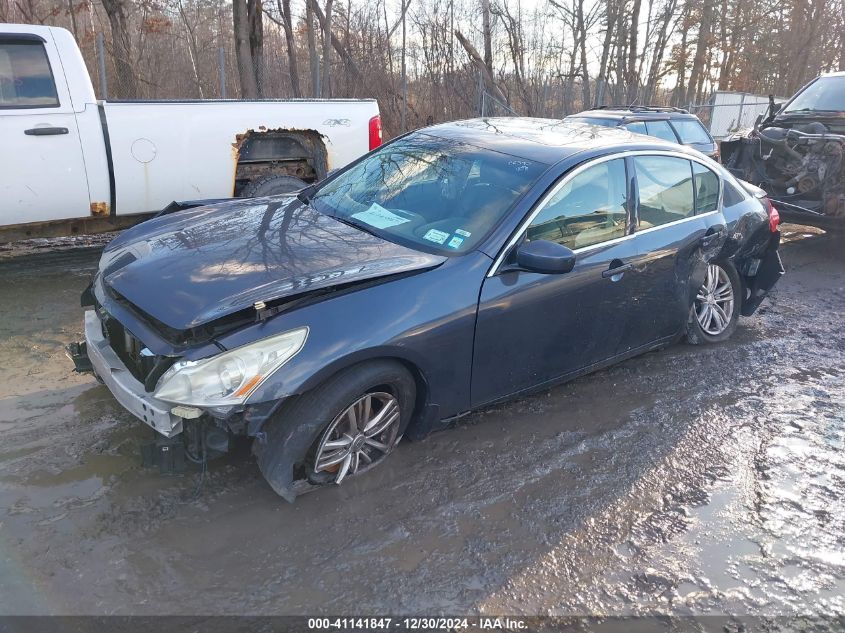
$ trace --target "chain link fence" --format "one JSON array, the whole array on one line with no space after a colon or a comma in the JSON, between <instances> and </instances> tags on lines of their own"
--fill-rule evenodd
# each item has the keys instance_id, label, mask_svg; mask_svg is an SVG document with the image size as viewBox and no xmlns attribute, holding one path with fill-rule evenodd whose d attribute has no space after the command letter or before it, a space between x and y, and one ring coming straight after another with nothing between
<instances>
[{"instance_id":1,"label":"chain link fence","mask_svg":"<svg viewBox=\"0 0 845 633\"><path fill-rule=\"evenodd\" d=\"M688 104L688 110L700 118L716 141L720 141L737 131L753 127L759 117L767 115L770 107L770 97L741 92L715 91L707 104ZM772 97L777 105L784 103L787 99L780 97Z\"/></svg>"},{"instance_id":2,"label":"chain link fence","mask_svg":"<svg viewBox=\"0 0 845 633\"><path fill-rule=\"evenodd\" d=\"M155 72L141 73L135 70L127 71L128 65L121 65L119 57L101 32L95 35L93 50L93 68L90 54L84 56L89 67L98 98L105 100L137 99L152 100L179 99L225 99L238 97L237 78L230 72L233 62L224 46L203 51L203 59L198 59L192 54L185 55L178 52L170 56L165 72Z\"/></svg>"}]
</instances>

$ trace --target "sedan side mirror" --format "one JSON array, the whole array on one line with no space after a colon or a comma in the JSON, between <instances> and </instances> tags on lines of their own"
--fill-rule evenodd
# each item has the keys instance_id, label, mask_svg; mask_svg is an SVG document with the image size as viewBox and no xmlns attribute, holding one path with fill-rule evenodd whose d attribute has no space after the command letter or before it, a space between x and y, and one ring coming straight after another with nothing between
<instances>
[{"instance_id":1,"label":"sedan side mirror","mask_svg":"<svg viewBox=\"0 0 845 633\"><path fill-rule=\"evenodd\" d=\"M523 242L519 247L516 254L516 264L522 269L533 272L547 274L557 274L570 272L575 265L576 255L570 248L556 242L540 239Z\"/></svg>"}]
</instances>

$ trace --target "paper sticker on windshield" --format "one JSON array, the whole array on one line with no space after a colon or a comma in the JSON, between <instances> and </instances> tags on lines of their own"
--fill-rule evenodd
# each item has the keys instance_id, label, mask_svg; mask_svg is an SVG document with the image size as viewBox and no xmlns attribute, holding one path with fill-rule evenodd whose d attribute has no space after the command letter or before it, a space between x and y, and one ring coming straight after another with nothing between
<instances>
[{"instance_id":1,"label":"paper sticker on windshield","mask_svg":"<svg viewBox=\"0 0 845 633\"><path fill-rule=\"evenodd\" d=\"M373 202L369 209L352 215L351 217L362 221L371 226L378 228L387 228L408 222L409 220L398 215Z\"/></svg>"},{"instance_id":2,"label":"paper sticker on windshield","mask_svg":"<svg viewBox=\"0 0 845 633\"><path fill-rule=\"evenodd\" d=\"M462 237L455 236L448 242L448 246L456 249L460 247L464 240Z\"/></svg>"},{"instance_id":3,"label":"paper sticker on windshield","mask_svg":"<svg viewBox=\"0 0 845 633\"><path fill-rule=\"evenodd\" d=\"M439 244L443 244L449 236L450 234L445 232L434 229L430 229L423 237L425 239Z\"/></svg>"},{"instance_id":4,"label":"paper sticker on windshield","mask_svg":"<svg viewBox=\"0 0 845 633\"><path fill-rule=\"evenodd\" d=\"M462 229L456 229L455 232L456 235L459 235L464 237L467 238L471 236L471 233Z\"/></svg>"}]
</instances>

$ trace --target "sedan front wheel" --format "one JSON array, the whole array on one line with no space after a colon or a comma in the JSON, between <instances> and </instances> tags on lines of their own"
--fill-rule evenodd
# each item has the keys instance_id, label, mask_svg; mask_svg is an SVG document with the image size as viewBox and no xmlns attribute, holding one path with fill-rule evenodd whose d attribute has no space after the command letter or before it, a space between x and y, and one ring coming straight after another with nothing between
<instances>
[{"instance_id":1,"label":"sedan front wheel","mask_svg":"<svg viewBox=\"0 0 845 633\"><path fill-rule=\"evenodd\" d=\"M695 344L720 342L730 338L737 326L741 307L741 282L735 267L729 262L709 263L704 282L697 292L690 314L687 330L687 338L690 343Z\"/></svg>"},{"instance_id":2,"label":"sedan front wheel","mask_svg":"<svg viewBox=\"0 0 845 633\"><path fill-rule=\"evenodd\" d=\"M347 477L363 472L376 465L392 451L398 438L402 412L397 398L391 392L375 391L361 396L334 418L321 437L310 466L312 479L321 478L322 482L339 484Z\"/></svg>"},{"instance_id":3,"label":"sedan front wheel","mask_svg":"<svg viewBox=\"0 0 845 633\"><path fill-rule=\"evenodd\" d=\"M291 501L307 483L313 486L342 483L380 464L396 447L412 417L416 402L416 380L401 362L386 359L365 362L342 370L315 388L299 396L290 399L265 426L265 441L254 445L259 468L275 492Z\"/></svg>"}]
</instances>

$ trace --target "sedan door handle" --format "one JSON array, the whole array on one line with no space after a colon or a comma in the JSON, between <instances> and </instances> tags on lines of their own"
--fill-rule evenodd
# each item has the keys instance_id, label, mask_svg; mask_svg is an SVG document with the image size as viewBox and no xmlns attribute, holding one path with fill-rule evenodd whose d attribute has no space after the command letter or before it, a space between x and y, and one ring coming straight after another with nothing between
<instances>
[{"instance_id":1,"label":"sedan door handle","mask_svg":"<svg viewBox=\"0 0 845 633\"><path fill-rule=\"evenodd\" d=\"M708 247L714 244L718 241L724 237L724 229L720 228L718 229L709 229L707 233L701 238L699 242L702 247Z\"/></svg>"},{"instance_id":2,"label":"sedan door handle","mask_svg":"<svg viewBox=\"0 0 845 633\"><path fill-rule=\"evenodd\" d=\"M68 134L69 132L68 128L62 127L37 127L28 129L23 132L27 135L37 136L60 135Z\"/></svg>"},{"instance_id":3,"label":"sedan door handle","mask_svg":"<svg viewBox=\"0 0 845 633\"><path fill-rule=\"evenodd\" d=\"M613 267L612 267L602 272L602 278L612 278L617 276L621 276L623 273L632 269L632 265L629 263Z\"/></svg>"}]
</instances>

